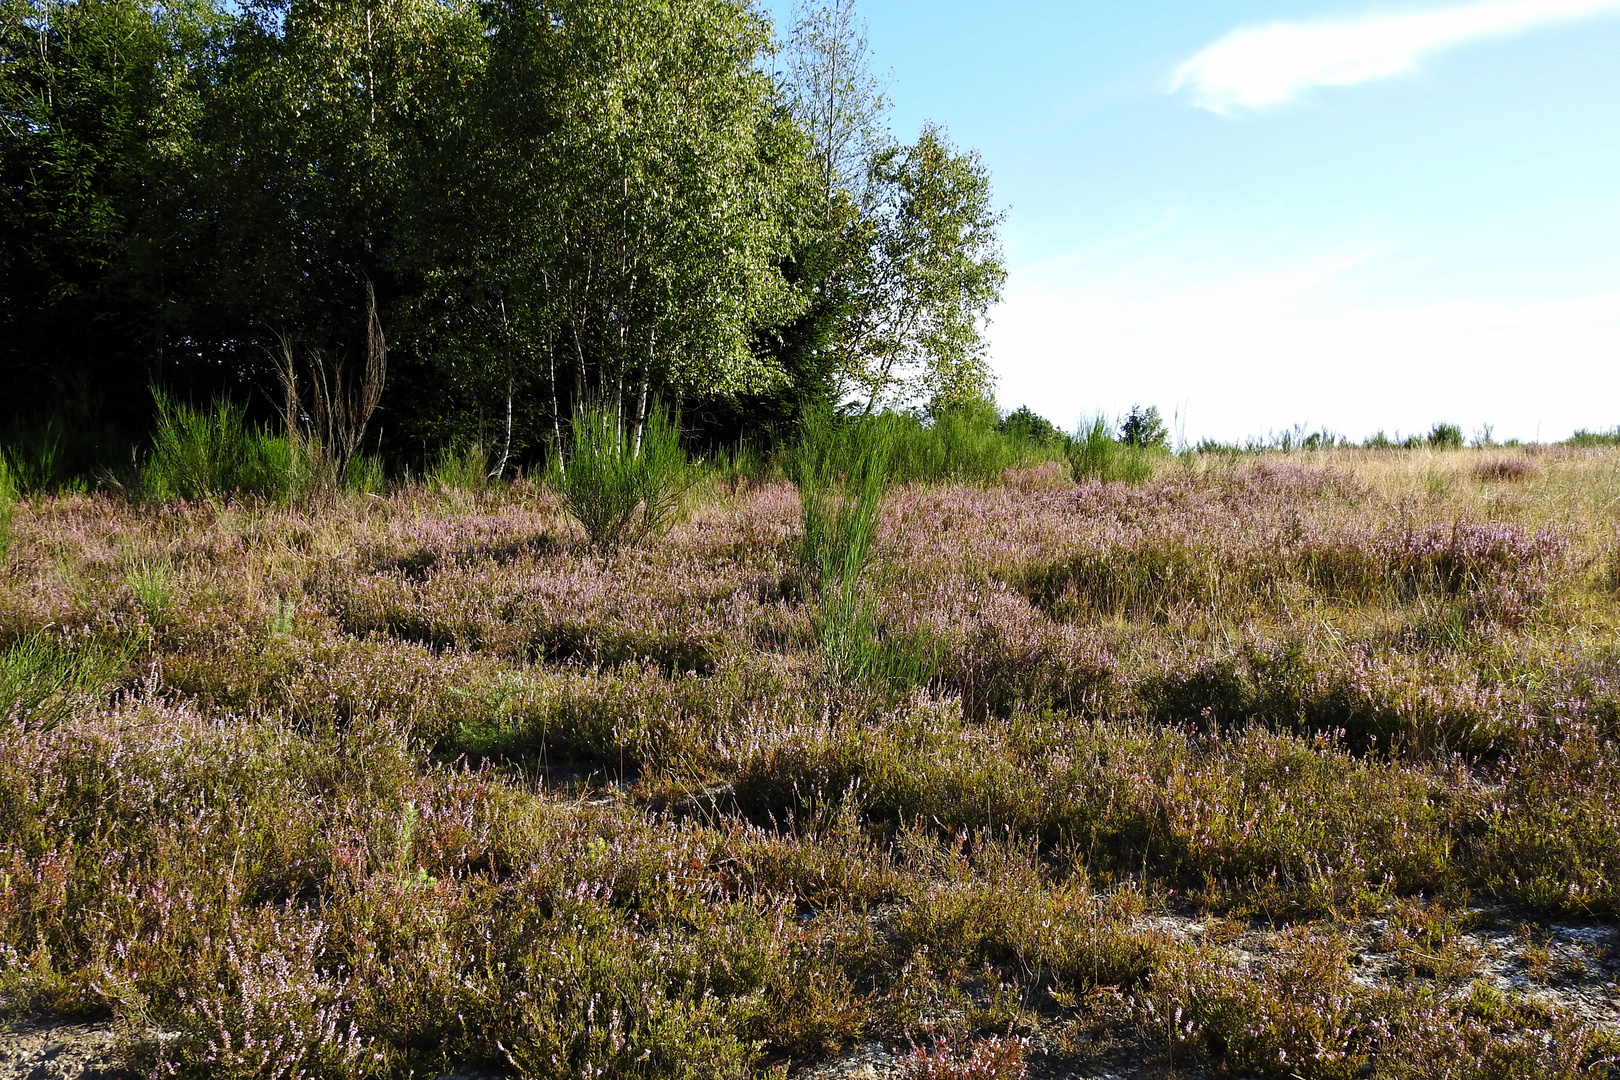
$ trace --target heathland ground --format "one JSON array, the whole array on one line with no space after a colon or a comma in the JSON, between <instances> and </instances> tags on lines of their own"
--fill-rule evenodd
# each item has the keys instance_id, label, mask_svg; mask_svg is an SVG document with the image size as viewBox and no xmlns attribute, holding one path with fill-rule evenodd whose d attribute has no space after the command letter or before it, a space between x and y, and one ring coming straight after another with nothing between
<instances>
[{"instance_id":1,"label":"heathland ground","mask_svg":"<svg viewBox=\"0 0 1620 1080\"><path fill-rule=\"evenodd\" d=\"M16 1031L102 1023L131 1075L401 1077L472 1069L519 1076L720 1077L837 1069L852 1059L912 1076L1604 1077L1620 1043L1612 999L1620 899L1620 449L1600 446L1168 455L1129 481L1078 480L1058 461L979 481L807 487L822 511L806 515L799 486L767 471L702 474L673 529L644 543L591 546L550 485L416 485L286 503L218 498L158 503L104 494L24 497L13 510L0 593L0 1005ZM861 491L881 506L873 536L859 538Z\"/></svg>"}]
</instances>

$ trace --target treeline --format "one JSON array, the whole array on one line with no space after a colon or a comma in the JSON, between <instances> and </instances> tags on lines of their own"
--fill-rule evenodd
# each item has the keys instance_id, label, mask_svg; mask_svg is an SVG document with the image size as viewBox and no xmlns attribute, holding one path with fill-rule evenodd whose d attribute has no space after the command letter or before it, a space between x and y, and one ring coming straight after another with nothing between
<instances>
[{"instance_id":1,"label":"treeline","mask_svg":"<svg viewBox=\"0 0 1620 1080\"><path fill-rule=\"evenodd\" d=\"M677 411L697 438L719 444L791 429L807 409L950 411L987 398L990 386L980 330L1004 280L988 172L932 126L908 142L893 139L850 0L811 10L781 43L765 17L744 0L0 0L0 414L14 443L32 436L82 456L152 431L159 396L200 404L228 396L259 422L310 425L312 396L342 406L381 395L358 453L419 464L446 447L482 446L501 472L558 444L582 406L606 407L632 444L658 401Z\"/></svg>"}]
</instances>

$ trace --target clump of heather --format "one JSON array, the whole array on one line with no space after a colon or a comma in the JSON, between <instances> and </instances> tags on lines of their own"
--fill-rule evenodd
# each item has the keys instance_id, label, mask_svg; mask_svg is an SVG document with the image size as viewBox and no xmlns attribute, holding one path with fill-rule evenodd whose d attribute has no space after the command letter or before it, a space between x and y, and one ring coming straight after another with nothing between
<instances>
[{"instance_id":1,"label":"clump of heather","mask_svg":"<svg viewBox=\"0 0 1620 1080\"><path fill-rule=\"evenodd\" d=\"M6 1017L114 1016L133 1070L172 1076L408 1077L472 1068L522 1077L749 1077L886 1039L912 1077L1010 1077L1069 1069L1088 1048L1174 1068L1248 1076L1600 1076L1615 1052L1607 1022L1563 1007L1557 995L1613 976L1605 953L1537 961L1542 999L1491 979L1492 952L1469 930L1482 904L1528 923L1618 918L1620 595L1599 572L1613 548L1610 450L1546 453L1520 477L1475 474L1472 450L1411 465L1399 452L1184 461L1138 482L1075 481L1059 466L1012 472L998 484L901 484L876 501L872 542L847 583L883 677L838 678L826 655L826 611L804 575L803 503L788 483L718 485L654 543L590 547L554 494L524 483L465 496L424 487L308 505L130 503L107 495L40 498L16 509L0 587L0 1012Z\"/></svg>"},{"instance_id":2,"label":"clump of heather","mask_svg":"<svg viewBox=\"0 0 1620 1080\"><path fill-rule=\"evenodd\" d=\"M1027 1041L1009 1034L1005 1036L994 1036L963 1046L954 1044L947 1035L926 1048L912 1044L911 1053L901 1061L901 1075L909 1080L1023 1080L1028 1074L1025 1061Z\"/></svg>"}]
</instances>

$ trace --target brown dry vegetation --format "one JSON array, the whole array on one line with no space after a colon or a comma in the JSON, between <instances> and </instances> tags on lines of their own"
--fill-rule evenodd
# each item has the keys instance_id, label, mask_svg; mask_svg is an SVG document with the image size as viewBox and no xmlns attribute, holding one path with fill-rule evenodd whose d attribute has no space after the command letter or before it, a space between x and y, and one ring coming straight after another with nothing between
<instances>
[{"instance_id":1,"label":"brown dry vegetation","mask_svg":"<svg viewBox=\"0 0 1620 1080\"><path fill-rule=\"evenodd\" d=\"M0 731L0 1005L11 1019L113 1014L132 1071L195 1076L420 1076L468 1065L525 1076L724 1077L821 1060L865 1038L916 1046L905 1067L918 1076L1014 1075L1026 1067L1056 1075L1122 1052L1155 1068L1279 1078L1606 1076L1616 1045L1612 1017L1522 987L1612 980L1601 945L1580 962L1538 926L1610 927L1620 912L1620 560L1620 453L1602 448L1529 451L1351 451L1173 462L1143 484L1074 483L1056 466L1010 474L994 486L908 486L891 493L868 582L882 649L907 652L919 677L832 685L817 655L818 614L796 559L799 498L785 483L728 484L655 546L592 554L548 490L527 485L478 496L418 488L291 509L242 503L139 505L108 497L39 498L18 507L0 586L0 641L8 646ZM1518 983L1491 981L1483 927L1521 924Z\"/></svg>"}]
</instances>

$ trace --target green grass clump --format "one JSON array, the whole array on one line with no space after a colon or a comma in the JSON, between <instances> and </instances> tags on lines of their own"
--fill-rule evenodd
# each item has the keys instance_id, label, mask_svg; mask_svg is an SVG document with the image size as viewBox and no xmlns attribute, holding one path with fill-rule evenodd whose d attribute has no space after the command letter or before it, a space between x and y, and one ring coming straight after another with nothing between
<instances>
[{"instance_id":1,"label":"green grass clump","mask_svg":"<svg viewBox=\"0 0 1620 1080\"><path fill-rule=\"evenodd\" d=\"M89 705L107 690L123 663L123 658L95 649L74 649L43 635L33 635L0 649L0 717L10 723L22 723L37 728L51 728L67 719L75 709Z\"/></svg>"},{"instance_id":2,"label":"green grass clump","mask_svg":"<svg viewBox=\"0 0 1620 1080\"><path fill-rule=\"evenodd\" d=\"M1116 439L1106 417L1099 415L1078 429L1070 444L1068 457L1075 481L1093 480L1139 483L1153 477L1156 465L1169 459L1168 451L1160 444L1139 445Z\"/></svg>"},{"instance_id":3,"label":"green grass clump","mask_svg":"<svg viewBox=\"0 0 1620 1080\"><path fill-rule=\"evenodd\" d=\"M609 551L625 545L634 545L664 534L674 523L689 483L687 458L681 446L679 426L667 409L655 405L649 412L638 438L623 427L618 414L602 405L588 405L575 415L557 482L569 513L580 523L592 547Z\"/></svg>"},{"instance_id":4,"label":"green grass clump","mask_svg":"<svg viewBox=\"0 0 1620 1080\"><path fill-rule=\"evenodd\" d=\"M247 423L245 408L221 397L206 409L170 399L163 391L153 390L158 414L149 457L142 474L144 490L154 498L199 499L234 494L252 494L272 499L288 493L296 466L288 440Z\"/></svg>"},{"instance_id":5,"label":"green grass clump","mask_svg":"<svg viewBox=\"0 0 1620 1080\"><path fill-rule=\"evenodd\" d=\"M461 492L476 495L487 493L493 488L488 452L480 445L474 442L459 452L450 446L442 448L427 469L424 479L428 486L442 494ZM350 472L365 468L364 459L356 459L362 463L353 467Z\"/></svg>"},{"instance_id":6,"label":"green grass clump","mask_svg":"<svg viewBox=\"0 0 1620 1080\"><path fill-rule=\"evenodd\" d=\"M18 493L14 479L4 451L0 449L0 557L4 557L11 545L13 537L12 526L18 499Z\"/></svg>"}]
</instances>

